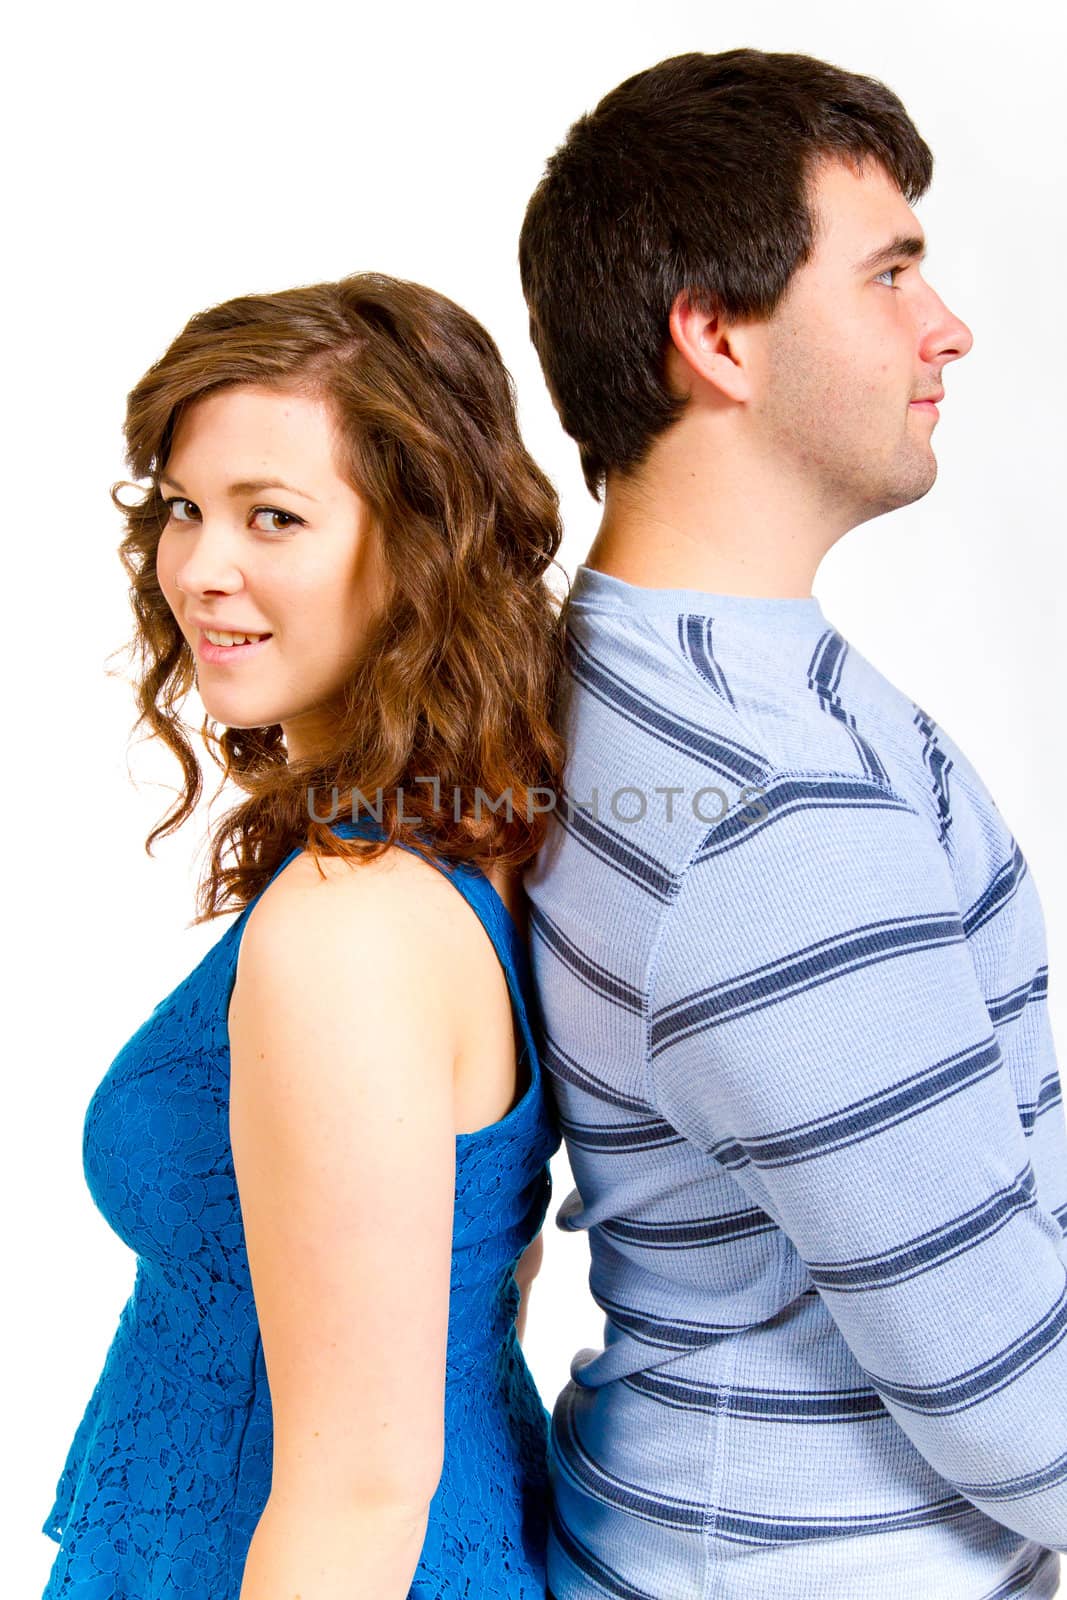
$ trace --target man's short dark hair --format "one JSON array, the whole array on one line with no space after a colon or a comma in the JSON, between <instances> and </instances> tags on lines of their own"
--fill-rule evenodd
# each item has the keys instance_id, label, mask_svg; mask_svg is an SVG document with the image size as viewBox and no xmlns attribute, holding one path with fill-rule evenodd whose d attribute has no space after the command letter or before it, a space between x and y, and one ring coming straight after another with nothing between
<instances>
[{"instance_id":1,"label":"man's short dark hair","mask_svg":"<svg viewBox=\"0 0 1067 1600\"><path fill-rule=\"evenodd\" d=\"M684 405L667 390L664 371L670 309L680 291L688 290L699 307L731 319L770 317L796 269L810 257L816 237L810 202L813 175L822 159L880 163L911 205L929 188L934 158L896 95L880 82L805 55L739 48L712 55L692 53L670 58L625 80L572 126L528 204L520 237L519 260L532 337L563 426L578 444L585 481L595 499L608 470L629 471L644 459L653 441L680 413Z\"/></svg>"}]
</instances>

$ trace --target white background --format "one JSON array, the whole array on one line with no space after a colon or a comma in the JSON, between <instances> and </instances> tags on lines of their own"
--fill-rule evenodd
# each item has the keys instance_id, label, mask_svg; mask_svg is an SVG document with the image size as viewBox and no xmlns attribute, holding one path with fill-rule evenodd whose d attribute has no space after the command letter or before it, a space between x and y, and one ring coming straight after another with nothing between
<instances>
[{"instance_id":1,"label":"white background","mask_svg":"<svg viewBox=\"0 0 1067 1600\"><path fill-rule=\"evenodd\" d=\"M528 338L515 258L523 205L570 122L623 77L672 53L746 46L806 52L885 80L902 98L937 159L932 191L915 209L930 241L924 274L975 334L972 354L945 369L947 395L934 436L940 478L922 502L856 529L826 557L814 589L832 622L968 751L1018 838L1041 892L1049 935L1053 1026L1064 1058L1067 909L1062 841L1064 613L1064 25L1042 6L1017 3L981 24L971 7L750 4L745 11L682 3L401 6L184 4L40 9L10 37L4 102L6 429L3 565L7 703L8 1057L3 1213L7 1223L5 1592L38 1596L57 1547L37 1530L132 1282L134 1258L96 1213L81 1176L81 1128L87 1102L117 1049L227 925L189 929L208 813L146 856L142 841L176 787L177 768L149 745L126 747L134 709L128 685L105 675L105 660L132 628L108 486L124 474L120 430L126 392L194 310L228 297L375 269L423 281L461 301L490 328L516 380L526 441L560 489L568 532L561 563L571 575L590 543L598 515L547 399ZM599 1343L602 1320L588 1297L586 1240L551 1225L572 1180L561 1152L526 1353L549 1407L579 1346Z\"/></svg>"}]
</instances>

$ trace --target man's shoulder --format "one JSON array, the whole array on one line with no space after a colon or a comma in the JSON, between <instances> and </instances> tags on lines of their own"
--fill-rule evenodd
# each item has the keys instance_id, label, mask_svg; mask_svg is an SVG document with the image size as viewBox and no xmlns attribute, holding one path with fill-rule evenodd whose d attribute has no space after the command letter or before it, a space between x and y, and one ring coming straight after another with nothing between
<instances>
[{"instance_id":1,"label":"man's shoulder","mask_svg":"<svg viewBox=\"0 0 1067 1600\"><path fill-rule=\"evenodd\" d=\"M774 641L755 641L751 631L716 625L713 645L705 618L596 613L582 616L568 631L568 671L559 697L557 724L568 748L567 799L591 800L603 810L623 805L627 789L638 789L629 810L663 789L675 789L697 823L709 823L784 772L815 770L892 781L902 777L900 760L880 757L884 744L917 757L920 746L898 694L887 682L881 707L873 669L859 657L855 679L844 674L849 646L831 626L824 639L834 663L831 683L805 643L775 652ZM893 721L904 724L905 732L893 731Z\"/></svg>"},{"instance_id":2,"label":"man's shoulder","mask_svg":"<svg viewBox=\"0 0 1067 1600\"><path fill-rule=\"evenodd\" d=\"M580 616L568 626L566 641L567 671L560 697L558 723L570 749L584 756L587 750L603 769L669 770L672 775L731 770L752 778L773 765L773 751L746 719L744 699L688 648L683 619L630 613L599 612Z\"/></svg>"}]
</instances>

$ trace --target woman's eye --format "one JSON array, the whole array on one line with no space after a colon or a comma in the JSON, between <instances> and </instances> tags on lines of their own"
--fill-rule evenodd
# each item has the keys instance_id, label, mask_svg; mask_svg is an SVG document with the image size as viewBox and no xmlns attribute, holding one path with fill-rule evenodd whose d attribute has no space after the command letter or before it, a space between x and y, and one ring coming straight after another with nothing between
<instances>
[{"instance_id":1,"label":"woman's eye","mask_svg":"<svg viewBox=\"0 0 1067 1600\"><path fill-rule=\"evenodd\" d=\"M260 507L253 512L253 525L258 517L277 519L273 523L259 524L260 531L279 533L287 531L289 527L300 524L302 520L294 515L287 513L276 508Z\"/></svg>"},{"instance_id":2,"label":"woman's eye","mask_svg":"<svg viewBox=\"0 0 1067 1600\"><path fill-rule=\"evenodd\" d=\"M179 515L177 508L186 508L191 507L196 510L195 503L187 499L179 497L174 497L163 500L172 518L177 521L194 521L196 518L183 514Z\"/></svg>"},{"instance_id":3,"label":"woman's eye","mask_svg":"<svg viewBox=\"0 0 1067 1600\"><path fill-rule=\"evenodd\" d=\"M286 532L291 527L302 523L302 519L292 514L270 507L256 507L252 514L252 526L263 532L279 534ZM184 497L171 497L163 501L172 519L178 522L191 523L199 520L199 509L196 503ZM272 519L266 522L256 521L261 518Z\"/></svg>"}]
</instances>

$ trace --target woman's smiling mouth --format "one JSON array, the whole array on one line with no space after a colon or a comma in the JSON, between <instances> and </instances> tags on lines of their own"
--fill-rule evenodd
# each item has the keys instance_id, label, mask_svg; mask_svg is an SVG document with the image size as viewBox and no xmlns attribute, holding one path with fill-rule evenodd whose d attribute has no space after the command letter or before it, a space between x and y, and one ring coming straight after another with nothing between
<instances>
[{"instance_id":1,"label":"woman's smiling mouth","mask_svg":"<svg viewBox=\"0 0 1067 1600\"><path fill-rule=\"evenodd\" d=\"M207 630L199 628L198 653L203 660L210 663L219 663L246 659L263 648L272 637L269 633L262 635L234 634L221 630Z\"/></svg>"}]
</instances>

